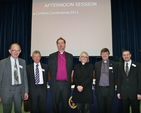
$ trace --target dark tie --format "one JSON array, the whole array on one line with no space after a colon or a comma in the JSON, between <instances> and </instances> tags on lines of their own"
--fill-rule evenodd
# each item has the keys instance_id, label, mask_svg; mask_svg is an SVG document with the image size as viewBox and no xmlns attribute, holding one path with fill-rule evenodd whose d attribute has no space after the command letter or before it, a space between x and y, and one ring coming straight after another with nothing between
<instances>
[{"instance_id":1,"label":"dark tie","mask_svg":"<svg viewBox=\"0 0 141 113\"><path fill-rule=\"evenodd\" d=\"M18 70L16 62L16 61L15 59L14 71L14 83L15 85L19 84L18 75Z\"/></svg>"},{"instance_id":2,"label":"dark tie","mask_svg":"<svg viewBox=\"0 0 141 113\"><path fill-rule=\"evenodd\" d=\"M127 62L126 64L126 68L125 73L126 71L126 76L128 76L129 69L128 64Z\"/></svg>"},{"instance_id":3,"label":"dark tie","mask_svg":"<svg viewBox=\"0 0 141 113\"><path fill-rule=\"evenodd\" d=\"M40 82L39 73L39 68L38 67L39 65L37 63L36 67L35 78L35 84L38 84Z\"/></svg>"}]
</instances>

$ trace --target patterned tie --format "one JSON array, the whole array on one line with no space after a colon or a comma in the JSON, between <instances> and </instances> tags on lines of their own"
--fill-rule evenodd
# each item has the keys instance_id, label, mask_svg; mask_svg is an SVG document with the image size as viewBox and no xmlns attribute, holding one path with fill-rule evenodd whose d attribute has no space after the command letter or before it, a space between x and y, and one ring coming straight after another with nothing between
<instances>
[{"instance_id":1,"label":"patterned tie","mask_svg":"<svg viewBox=\"0 0 141 113\"><path fill-rule=\"evenodd\" d=\"M126 76L128 76L129 69L128 64L127 62L126 64L126 68L125 73L126 71Z\"/></svg>"},{"instance_id":2,"label":"patterned tie","mask_svg":"<svg viewBox=\"0 0 141 113\"><path fill-rule=\"evenodd\" d=\"M18 70L16 62L16 61L15 59L14 71L14 83L15 85L19 84L18 74Z\"/></svg>"},{"instance_id":3,"label":"patterned tie","mask_svg":"<svg viewBox=\"0 0 141 113\"><path fill-rule=\"evenodd\" d=\"M35 84L38 84L40 82L39 73L39 68L38 67L39 65L37 63L36 67L35 78Z\"/></svg>"}]
</instances>

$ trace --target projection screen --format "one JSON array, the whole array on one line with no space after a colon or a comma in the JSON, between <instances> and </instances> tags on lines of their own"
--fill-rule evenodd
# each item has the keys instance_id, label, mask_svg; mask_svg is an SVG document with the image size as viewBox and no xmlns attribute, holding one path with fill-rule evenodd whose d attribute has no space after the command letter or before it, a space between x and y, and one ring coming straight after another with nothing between
<instances>
[{"instance_id":1,"label":"projection screen","mask_svg":"<svg viewBox=\"0 0 141 113\"><path fill-rule=\"evenodd\" d=\"M109 49L111 54L110 53L111 57L113 55L112 44L112 40L111 19L111 5L110 0L33 0L32 9L32 23L31 44L31 54L34 50L38 50L41 52L42 56L47 56L51 53L57 51L56 40L60 37L64 38L66 41L66 51L71 53L75 56L79 56L82 51L84 51L88 52L89 56L100 56L100 50L105 47Z\"/></svg>"}]
</instances>

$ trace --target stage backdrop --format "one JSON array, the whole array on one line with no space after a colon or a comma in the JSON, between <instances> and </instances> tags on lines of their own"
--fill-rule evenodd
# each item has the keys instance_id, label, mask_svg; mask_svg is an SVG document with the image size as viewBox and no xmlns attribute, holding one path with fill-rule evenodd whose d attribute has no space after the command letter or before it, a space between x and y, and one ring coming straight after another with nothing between
<instances>
[{"instance_id":1,"label":"stage backdrop","mask_svg":"<svg viewBox=\"0 0 141 113\"><path fill-rule=\"evenodd\" d=\"M16 42L20 44L22 49L22 53L21 53L20 57L24 58L28 64L32 62L32 60L30 57L31 37L31 20L32 4L32 0L18 0L20 1L14 0L1 0L0 3L0 59L2 59L9 56L8 50L11 43ZM111 10L112 16L111 14L112 22L112 32L113 52L113 57L110 58L114 60L118 61L121 55L121 50L124 49L128 49L131 51L132 55L132 59L141 62L141 50L140 52L141 46L141 13L140 15L141 9L141 0L111 0ZM90 57L90 62L94 64L96 61L100 60L100 56L92 56L94 57ZM46 57L42 57L42 62L47 63L47 59ZM74 64L78 63L78 59L76 56L74 59ZM102 34L105 31L101 31ZM102 40L106 42L108 40ZM54 41L54 46L56 46ZM56 37L56 39L58 38L60 37ZM45 31L48 32L50 31Z\"/></svg>"}]
</instances>

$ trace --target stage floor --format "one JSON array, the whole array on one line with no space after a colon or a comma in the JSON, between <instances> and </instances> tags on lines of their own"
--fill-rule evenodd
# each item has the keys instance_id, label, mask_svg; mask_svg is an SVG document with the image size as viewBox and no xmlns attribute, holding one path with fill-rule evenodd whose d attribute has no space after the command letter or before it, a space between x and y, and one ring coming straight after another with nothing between
<instances>
[{"instance_id":1,"label":"stage floor","mask_svg":"<svg viewBox=\"0 0 141 113\"><path fill-rule=\"evenodd\" d=\"M116 90L115 93L113 104L112 113L122 113L122 108L121 101L117 98L116 94ZM91 113L98 113L98 107L96 98L94 86L93 85L93 90L94 102L95 103L91 104ZM47 113L52 113L52 109L50 108L52 108L52 104L51 99L50 89L48 88L47 104ZM69 105L68 113L77 113L77 109L75 108L76 109L72 109ZM71 95L73 91L73 87L72 90Z\"/></svg>"}]
</instances>

